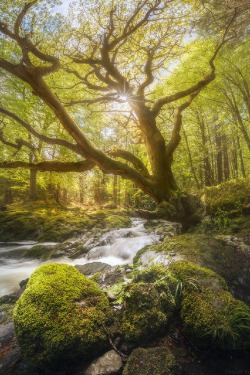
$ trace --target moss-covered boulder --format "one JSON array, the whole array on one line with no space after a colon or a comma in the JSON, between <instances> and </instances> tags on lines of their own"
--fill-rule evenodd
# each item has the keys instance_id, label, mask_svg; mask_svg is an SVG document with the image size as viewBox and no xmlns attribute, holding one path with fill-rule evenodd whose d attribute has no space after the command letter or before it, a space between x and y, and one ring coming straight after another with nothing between
<instances>
[{"instance_id":1,"label":"moss-covered boulder","mask_svg":"<svg viewBox=\"0 0 250 375\"><path fill-rule=\"evenodd\" d=\"M55 252L54 248L55 246L42 245L38 244L38 245L33 246L24 253L24 256L27 257L38 259L47 260L51 258L54 254Z\"/></svg>"},{"instance_id":2,"label":"moss-covered boulder","mask_svg":"<svg viewBox=\"0 0 250 375\"><path fill-rule=\"evenodd\" d=\"M173 355L168 348L164 347L155 347L146 349L139 348L133 351L133 352L129 358L122 375L176 375L180 374L178 366Z\"/></svg>"},{"instance_id":3,"label":"moss-covered boulder","mask_svg":"<svg viewBox=\"0 0 250 375\"><path fill-rule=\"evenodd\" d=\"M222 350L237 350L250 349L250 309L244 302L237 300L227 291L221 290L215 293L211 290L206 288L200 292L194 291L190 293L184 293L181 309L181 315L185 332L191 343L200 348L210 348Z\"/></svg>"},{"instance_id":4,"label":"moss-covered boulder","mask_svg":"<svg viewBox=\"0 0 250 375\"><path fill-rule=\"evenodd\" d=\"M85 359L98 353L106 338L103 327L110 318L109 304L107 298L94 282L88 279L72 266L60 264L47 264L38 268L31 276L25 291L17 302L14 312L14 320L17 337L23 354L26 358L39 366L52 368Z\"/></svg>"},{"instance_id":5,"label":"moss-covered boulder","mask_svg":"<svg viewBox=\"0 0 250 375\"><path fill-rule=\"evenodd\" d=\"M224 279L216 273L211 270L207 268L201 267L191 262L182 260L172 263L169 268L170 272L176 277L185 289L189 290L205 288L211 289L215 292L221 289L227 290L227 285Z\"/></svg>"},{"instance_id":6,"label":"moss-covered boulder","mask_svg":"<svg viewBox=\"0 0 250 375\"><path fill-rule=\"evenodd\" d=\"M175 308L175 301L167 280L168 274L164 267L158 266L152 266L146 270L136 274L132 282L125 287L123 297L125 308L123 315L121 327L121 331L126 340L137 342L141 340L146 341L152 340L155 336L163 331L167 326ZM160 274L156 274L158 270Z\"/></svg>"},{"instance_id":7,"label":"moss-covered boulder","mask_svg":"<svg viewBox=\"0 0 250 375\"><path fill-rule=\"evenodd\" d=\"M248 306L241 301L236 299L227 291L227 287L224 279L214 272L206 268L198 266L188 261L181 261L173 263L169 269L178 280L180 303L180 312L183 323L184 330L189 341L195 346L201 348L210 348L224 350L240 350L250 348L250 310Z\"/></svg>"},{"instance_id":8,"label":"moss-covered boulder","mask_svg":"<svg viewBox=\"0 0 250 375\"><path fill-rule=\"evenodd\" d=\"M132 281L136 283L156 283L161 282L165 283L169 287L170 291L174 294L178 280L169 271L164 265L160 264L155 264L151 266L144 269L140 271L135 271L133 275Z\"/></svg>"}]
</instances>

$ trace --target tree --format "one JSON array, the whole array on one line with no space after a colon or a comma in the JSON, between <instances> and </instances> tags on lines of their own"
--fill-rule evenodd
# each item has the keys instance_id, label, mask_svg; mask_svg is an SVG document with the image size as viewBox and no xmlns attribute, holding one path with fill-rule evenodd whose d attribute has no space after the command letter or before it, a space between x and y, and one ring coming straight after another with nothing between
<instances>
[{"instance_id":1,"label":"tree","mask_svg":"<svg viewBox=\"0 0 250 375\"><path fill-rule=\"evenodd\" d=\"M65 148L85 159L69 167L83 170L97 166L105 173L119 175L134 182L139 188L159 202L169 200L173 191L178 189L172 170L173 156L180 142L180 132L182 124L182 114L205 87L215 79L215 60L222 47L233 38L238 19L242 23L242 18L246 10L245 1L238 6L222 6L210 18L212 30L219 31L219 37L214 41L206 70L201 72L196 82L186 82L183 76L183 88L169 93L168 87L164 87L162 96L156 97L154 91L157 83L167 76L168 69L180 62L182 53L187 52L187 39L198 18L211 13L199 2L198 10L184 1L170 0L143 0L132 3L125 1L118 2L112 7L113 2L79 2L76 16L60 21L58 17L54 18L41 7L43 3L36 0L31 1L22 6L21 2L16 0L13 4L19 11L16 15L14 10L2 14L3 21L0 22L1 44L5 46L0 61L0 68L5 74L5 80L12 76L24 82L51 112L67 133L63 138L47 136L38 131L30 122L22 119L20 115L6 105L0 107L0 113L20 125L30 134L43 142ZM147 153L148 168L144 161L129 151L118 148L105 152L90 141L84 132L84 124L76 120L84 113L85 105L95 105L98 110L105 108L116 110L114 103L125 103L131 112L127 114L130 132L132 125L136 126ZM52 161L37 163L28 163L17 161L12 163L3 163L1 167L25 166L39 170L46 168L66 171L70 165ZM160 119L161 112L167 106L173 114L172 129L168 131L169 137L167 140ZM60 32L60 38L52 38L51 32L56 26ZM46 19L39 18L39 10L46 13ZM58 88L57 81L64 82L64 87ZM65 90L67 82L71 82L69 89ZM197 13L192 17L194 8ZM138 58L133 58L136 53Z\"/></svg>"}]
</instances>

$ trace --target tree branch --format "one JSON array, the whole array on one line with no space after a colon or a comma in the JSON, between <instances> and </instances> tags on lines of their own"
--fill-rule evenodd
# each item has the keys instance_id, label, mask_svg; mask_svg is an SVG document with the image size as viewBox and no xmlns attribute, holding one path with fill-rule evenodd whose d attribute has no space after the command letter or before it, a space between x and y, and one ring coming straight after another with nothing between
<instances>
[{"instance_id":1,"label":"tree branch","mask_svg":"<svg viewBox=\"0 0 250 375\"><path fill-rule=\"evenodd\" d=\"M31 125L23 120L15 114L4 108L0 106L0 113L1 113L11 118L17 122L26 129L26 130L37 138L46 143L51 144L59 145L67 148L77 153L79 153L79 151L78 146L67 141L59 138L51 138L41 134L34 129Z\"/></svg>"},{"instance_id":2,"label":"tree branch","mask_svg":"<svg viewBox=\"0 0 250 375\"><path fill-rule=\"evenodd\" d=\"M4 162L0 163L0 168L9 169L22 168L26 168L42 172L50 171L59 172L84 172L92 169L96 166L95 165L94 163L88 160L84 160L86 161L72 162L49 161L45 161L37 163L28 163L21 161L8 162Z\"/></svg>"},{"instance_id":3,"label":"tree branch","mask_svg":"<svg viewBox=\"0 0 250 375\"><path fill-rule=\"evenodd\" d=\"M138 158L133 154L131 152L120 149L116 149L109 152L109 155L113 157L119 157L131 163L137 171L141 173L144 177L150 178L150 175L144 163Z\"/></svg>"}]
</instances>

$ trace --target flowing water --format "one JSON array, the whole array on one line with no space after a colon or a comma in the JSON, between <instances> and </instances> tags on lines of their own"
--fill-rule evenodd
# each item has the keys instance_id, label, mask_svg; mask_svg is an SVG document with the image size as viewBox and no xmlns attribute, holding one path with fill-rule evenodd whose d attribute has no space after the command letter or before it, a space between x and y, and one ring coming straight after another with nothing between
<instances>
[{"instance_id":1,"label":"flowing water","mask_svg":"<svg viewBox=\"0 0 250 375\"><path fill-rule=\"evenodd\" d=\"M54 262L59 263L65 263L73 265L80 265L97 261L109 264L113 266L132 262L133 258L139 250L148 245L159 242L159 236L146 230L144 226L145 220L135 218L132 221L132 227L113 230L103 233L97 240L96 237L90 238L86 243L86 239L82 238L85 247L89 250L86 255L73 260L69 258L65 257L56 258L49 261L44 261L22 257L25 251L38 243L30 241L11 243L0 243L0 296L11 293L19 288L18 284L25 279L41 264ZM57 245L54 243L42 243L49 246ZM170 222L168 226L173 226Z\"/></svg>"}]
</instances>

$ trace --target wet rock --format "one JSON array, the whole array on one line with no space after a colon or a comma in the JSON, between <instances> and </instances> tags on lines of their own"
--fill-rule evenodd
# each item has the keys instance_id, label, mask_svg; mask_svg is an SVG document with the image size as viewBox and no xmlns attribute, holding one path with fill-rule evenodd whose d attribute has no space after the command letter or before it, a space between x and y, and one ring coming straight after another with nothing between
<instances>
[{"instance_id":1,"label":"wet rock","mask_svg":"<svg viewBox=\"0 0 250 375\"><path fill-rule=\"evenodd\" d=\"M98 272L104 272L109 271L113 268L111 266L105 263L99 262L94 262L83 265L76 265L75 268L77 268L79 272L80 272L85 275L88 276L92 275Z\"/></svg>"},{"instance_id":2,"label":"wet rock","mask_svg":"<svg viewBox=\"0 0 250 375\"><path fill-rule=\"evenodd\" d=\"M14 336L14 326L13 322L8 323L3 325L0 325L0 347L5 343L10 341Z\"/></svg>"},{"instance_id":3,"label":"wet rock","mask_svg":"<svg viewBox=\"0 0 250 375\"><path fill-rule=\"evenodd\" d=\"M20 350L16 342L15 338L11 338L8 342L4 342L6 343L0 345L0 372L1 374L10 375L15 374L15 372L13 372L13 369L20 360L21 357ZM17 372L16 372L17 375L19 373Z\"/></svg>"},{"instance_id":4,"label":"wet rock","mask_svg":"<svg viewBox=\"0 0 250 375\"><path fill-rule=\"evenodd\" d=\"M17 300L19 298L19 294L15 292L16 293L12 293L8 295L3 295L5 296L0 297L0 304L14 304Z\"/></svg>"},{"instance_id":5,"label":"wet rock","mask_svg":"<svg viewBox=\"0 0 250 375\"><path fill-rule=\"evenodd\" d=\"M133 352L129 358L122 375L179 375L180 371L179 367L176 363L175 359L172 353L165 347L153 347L155 348L144 349L140 348L133 351Z\"/></svg>"},{"instance_id":6,"label":"wet rock","mask_svg":"<svg viewBox=\"0 0 250 375\"><path fill-rule=\"evenodd\" d=\"M23 280L19 283L20 288L23 290L25 290L27 284L29 280L29 278L27 278Z\"/></svg>"},{"instance_id":7,"label":"wet rock","mask_svg":"<svg viewBox=\"0 0 250 375\"><path fill-rule=\"evenodd\" d=\"M120 356L113 350L111 350L93 362L91 364L83 374L84 375L105 375L118 374L120 370L122 367L122 361Z\"/></svg>"}]
</instances>

